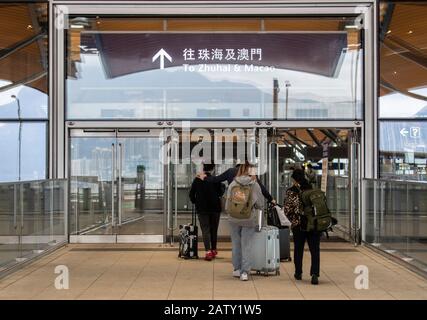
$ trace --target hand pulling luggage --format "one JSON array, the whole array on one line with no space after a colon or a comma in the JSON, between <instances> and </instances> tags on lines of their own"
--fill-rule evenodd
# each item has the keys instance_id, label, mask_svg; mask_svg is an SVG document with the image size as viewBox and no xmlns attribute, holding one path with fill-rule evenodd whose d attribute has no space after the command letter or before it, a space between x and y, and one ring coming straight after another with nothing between
<instances>
[{"instance_id":1,"label":"hand pulling luggage","mask_svg":"<svg viewBox=\"0 0 427 320\"><path fill-rule=\"evenodd\" d=\"M267 212L267 225L275 226L279 228L279 229L285 227L290 227L291 225L290 221L288 219L285 215L281 206L279 205L269 205Z\"/></svg>"},{"instance_id":2,"label":"hand pulling luggage","mask_svg":"<svg viewBox=\"0 0 427 320\"><path fill-rule=\"evenodd\" d=\"M283 228L279 229L280 252L280 260L283 261L292 261L292 259L290 253L290 229L288 228Z\"/></svg>"},{"instance_id":3,"label":"hand pulling luggage","mask_svg":"<svg viewBox=\"0 0 427 320\"><path fill-rule=\"evenodd\" d=\"M279 228L272 226L262 226L262 211L258 222L258 232L255 233L252 246L251 257L251 268L258 274L262 273L266 276L268 276L270 272L275 272L276 275L280 275L280 259L279 236Z\"/></svg>"},{"instance_id":4,"label":"hand pulling luggage","mask_svg":"<svg viewBox=\"0 0 427 320\"><path fill-rule=\"evenodd\" d=\"M180 237L179 252L178 257L186 259L198 259L198 227L196 223L196 214L193 205L192 212L192 222L188 224L184 225L180 225L179 230Z\"/></svg>"}]
</instances>

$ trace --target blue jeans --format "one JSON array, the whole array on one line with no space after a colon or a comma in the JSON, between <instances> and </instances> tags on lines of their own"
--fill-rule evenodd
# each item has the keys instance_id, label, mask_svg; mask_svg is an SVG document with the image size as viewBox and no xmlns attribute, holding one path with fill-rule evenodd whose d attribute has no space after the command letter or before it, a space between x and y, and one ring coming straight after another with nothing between
<instances>
[{"instance_id":1,"label":"blue jeans","mask_svg":"<svg viewBox=\"0 0 427 320\"><path fill-rule=\"evenodd\" d=\"M254 234L256 232L254 227L243 227L231 222L230 223L231 230L232 250L232 261L234 270L240 270L241 273L245 272L249 274L251 270L251 253Z\"/></svg>"}]
</instances>

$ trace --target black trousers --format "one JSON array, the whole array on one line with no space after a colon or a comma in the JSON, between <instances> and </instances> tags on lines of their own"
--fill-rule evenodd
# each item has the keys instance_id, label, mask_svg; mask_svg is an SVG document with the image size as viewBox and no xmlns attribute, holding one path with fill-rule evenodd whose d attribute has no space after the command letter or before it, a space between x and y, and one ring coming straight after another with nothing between
<instances>
[{"instance_id":1,"label":"black trousers","mask_svg":"<svg viewBox=\"0 0 427 320\"><path fill-rule=\"evenodd\" d=\"M294 254L295 274L302 274L302 270L303 258L305 242L307 241L311 255L311 264L310 275L320 276L320 232L310 232L302 231L298 226L292 229L294 244Z\"/></svg>"},{"instance_id":2,"label":"black trousers","mask_svg":"<svg viewBox=\"0 0 427 320\"><path fill-rule=\"evenodd\" d=\"M202 232L203 240L206 251L211 250L217 250L217 239L218 229L220 218L220 212L216 213L198 213L198 217L200 225Z\"/></svg>"}]
</instances>

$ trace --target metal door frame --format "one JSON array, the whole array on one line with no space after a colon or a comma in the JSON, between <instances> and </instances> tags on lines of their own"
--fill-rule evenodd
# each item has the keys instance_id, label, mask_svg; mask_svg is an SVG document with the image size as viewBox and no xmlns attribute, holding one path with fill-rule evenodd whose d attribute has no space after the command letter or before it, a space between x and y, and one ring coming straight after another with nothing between
<instances>
[{"instance_id":1,"label":"metal door frame","mask_svg":"<svg viewBox=\"0 0 427 320\"><path fill-rule=\"evenodd\" d=\"M363 83L364 100L363 121L309 121L271 121L267 120L251 121L192 121L192 127L201 127L213 128L224 127L224 122L229 123L229 127L238 128L248 127L265 128L275 127L279 128L336 127L345 128L362 127L361 178L376 178L378 169L377 158L377 90L378 75L377 64L377 36L378 23L377 19L378 3L373 0L297 0L245 1L107 1L82 1L50 0L49 5L49 72L49 178L67 178L69 167L68 147L69 139L69 128L115 128L119 127L134 128L167 128L182 127L184 121L165 120L161 121L84 121L78 122L66 121L65 110L65 36L63 24L65 14L80 14L149 15L153 16L172 15L185 17L218 15L238 17L263 16L277 17L290 15L295 16L364 15L364 50Z\"/></svg>"},{"instance_id":2,"label":"metal door frame","mask_svg":"<svg viewBox=\"0 0 427 320\"><path fill-rule=\"evenodd\" d=\"M348 202L349 210L349 225L345 226L349 230L347 235L347 231L343 231L354 244L360 244L363 229L362 220L362 180L363 146L363 126L359 125L344 127L337 122L335 126L328 127L348 130L349 134L348 141L349 153L348 157L349 171L349 198ZM270 142L268 146L268 165L269 171L267 179L270 193L277 202L279 194L279 172L278 168L279 158L279 148L282 147L275 142ZM273 167L271 154L272 148L276 148L275 166L277 170L276 172L271 171ZM276 185L274 190L272 180L275 175ZM312 128L329 128L324 126L316 126ZM354 186L358 186L358 192L356 195ZM311 128L311 126L305 126L300 128ZM355 159L353 156L356 151L357 156ZM354 131L359 132L355 137ZM291 129L295 129L295 127L285 127ZM280 130L284 128L276 128Z\"/></svg>"}]
</instances>

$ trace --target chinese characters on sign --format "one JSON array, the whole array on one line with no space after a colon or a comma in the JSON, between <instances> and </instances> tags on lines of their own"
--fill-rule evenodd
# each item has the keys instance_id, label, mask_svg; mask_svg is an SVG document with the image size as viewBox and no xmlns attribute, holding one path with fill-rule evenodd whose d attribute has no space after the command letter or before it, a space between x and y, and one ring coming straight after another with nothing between
<instances>
[{"instance_id":1,"label":"chinese characters on sign","mask_svg":"<svg viewBox=\"0 0 427 320\"><path fill-rule=\"evenodd\" d=\"M220 48L215 48L211 49L205 48L200 49L188 48L183 49L183 55L184 61L249 61L262 61L262 48L248 48L234 49L228 48L224 49Z\"/></svg>"},{"instance_id":2,"label":"chinese characters on sign","mask_svg":"<svg viewBox=\"0 0 427 320\"><path fill-rule=\"evenodd\" d=\"M262 48L190 48L186 47L182 52L183 61L187 63L182 64L185 72L267 72L274 71L274 66L264 66L254 65L254 63L262 61L263 57ZM194 64L198 64L197 68Z\"/></svg>"}]
</instances>

